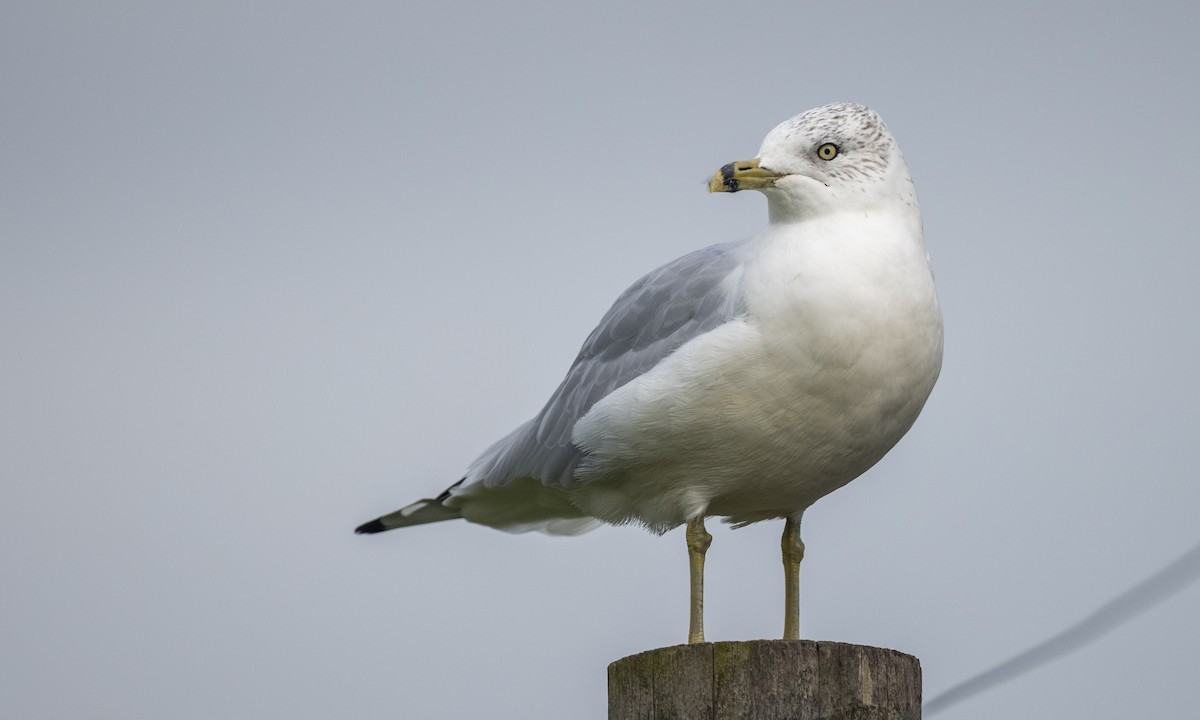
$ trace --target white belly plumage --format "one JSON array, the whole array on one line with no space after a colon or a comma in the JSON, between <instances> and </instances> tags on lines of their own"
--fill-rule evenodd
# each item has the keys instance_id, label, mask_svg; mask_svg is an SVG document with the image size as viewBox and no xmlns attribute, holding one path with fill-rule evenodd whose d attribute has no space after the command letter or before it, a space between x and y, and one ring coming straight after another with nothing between
<instances>
[{"instance_id":1,"label":"white belly plumage","mask_svg":"<svg viewBox=\"0 0 1200 720\"><path fill-rule=\"evenodd\" d=\"M823 287L820 307L806 307L804 295L793 299L797 305L731 322L683 346L656 367L600 401L576 424L573 441L587 452L576 473L581 482L571 490L571 500L586 513L610 522L637 521L662 532L701 514L727 517L736 524L797 514L824 495L854 479L878 461L913 424L937 378L941 356L941 319L929 280L928 289L904 287L875 298L856 291L841 297ZM815 325L806 321L814 313L843 320ZM831 317L823 306L833 301L841 306Z\"/></svg>"}]
</instances>

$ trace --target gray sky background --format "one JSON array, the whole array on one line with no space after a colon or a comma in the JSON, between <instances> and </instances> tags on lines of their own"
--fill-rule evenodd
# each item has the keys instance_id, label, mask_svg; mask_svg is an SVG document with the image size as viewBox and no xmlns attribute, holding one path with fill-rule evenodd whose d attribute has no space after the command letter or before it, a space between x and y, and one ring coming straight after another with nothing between
<instances>
[{"instance_id":1,"label":"gray sky background","mask_svg":"<svg viewBox=\"0 0 1200 720\"><path fill-rule=\"evenodd\" d=\"M0 10L0 478L0 717L34 720L70 717L140 719L393 717L604 718L607 662L686 639L687 561L681 530L660 538L634 528L605 528L573 539L508 534L455 522L357 538L355 525L453 483L479 450L537 411L608 304L640 274L693 248L752 234L767 220L759 195L708 196L703 182L722 163L752 157L767 130L801 110L842 98L875 106L899 138L918 186L947 325L943 377L912 433L875 469L806 513L801 620L804 637L897 647L922 658L927 698L1067 626L1200 542L1197 421L1200 355L1197 194L1200 11L1192 3L1013 3L308 3L5 3ZM1192 713L1200 656L1199 585L1074 655L943 713L941 719L1182 717ZM711 640L778 637L783 616L777 522L734 532L720 526L709 554L707 628Z\"/></svg>"}]
</instances>

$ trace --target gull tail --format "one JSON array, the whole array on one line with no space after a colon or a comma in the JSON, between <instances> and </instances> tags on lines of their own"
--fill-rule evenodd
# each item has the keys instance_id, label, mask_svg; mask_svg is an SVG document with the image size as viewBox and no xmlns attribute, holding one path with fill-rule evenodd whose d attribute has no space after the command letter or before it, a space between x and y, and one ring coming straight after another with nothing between
<instances>
[{"instance_id":1,"label":"gull tail","mask_svg":"<svg viewBox=\"0 0 1200 720\"><path fill-rule=\"evenodd\" d=\"M442 502L443 498L419 500L394 512L385 515L361 525L354 531L358 534L372 534L399 528L461 518L462 514L460 510L445 506Z\"/></svg>"}]
</instances>

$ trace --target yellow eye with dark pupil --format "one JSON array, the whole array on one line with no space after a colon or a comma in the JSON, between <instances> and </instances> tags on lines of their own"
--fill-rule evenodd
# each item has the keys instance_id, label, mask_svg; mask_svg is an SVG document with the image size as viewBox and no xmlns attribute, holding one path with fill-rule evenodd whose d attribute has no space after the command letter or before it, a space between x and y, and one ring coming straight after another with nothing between
<instances>
[{"instance_id":1,"label":"yellow eye with dark pupil","mask_svg":"<svg viewBox=\"0 0 1200 720\"><path fill-rule=\"evenodd\" d=\"M839 154L839 149L834 143L825 143L818 147L817 153L820 158L827 161L834 159Z\"/></svg>"}]
</instances>

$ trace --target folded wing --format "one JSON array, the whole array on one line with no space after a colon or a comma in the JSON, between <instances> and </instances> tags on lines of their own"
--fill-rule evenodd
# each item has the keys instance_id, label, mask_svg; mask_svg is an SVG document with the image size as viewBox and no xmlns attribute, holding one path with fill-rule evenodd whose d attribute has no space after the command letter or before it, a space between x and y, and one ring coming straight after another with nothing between
<instances>
[{"instance_id":1,"label":"folded wing","mask_svg":"<svg viewBox=\"0 0 1200 720\"><path fill-rule=\"evenodd\" d=\"M746 242L715 245L690 253L644 276L621 294L585 342L567 374L539 414L485 451L469 468L464 479L467 486L479 482L494 488L518 478L533 478L545 485L571 486L581 453L570 441L574 425L597 401L650 369L683 344L741 315L740 273Z\"/></svg>"}]
</instances>

